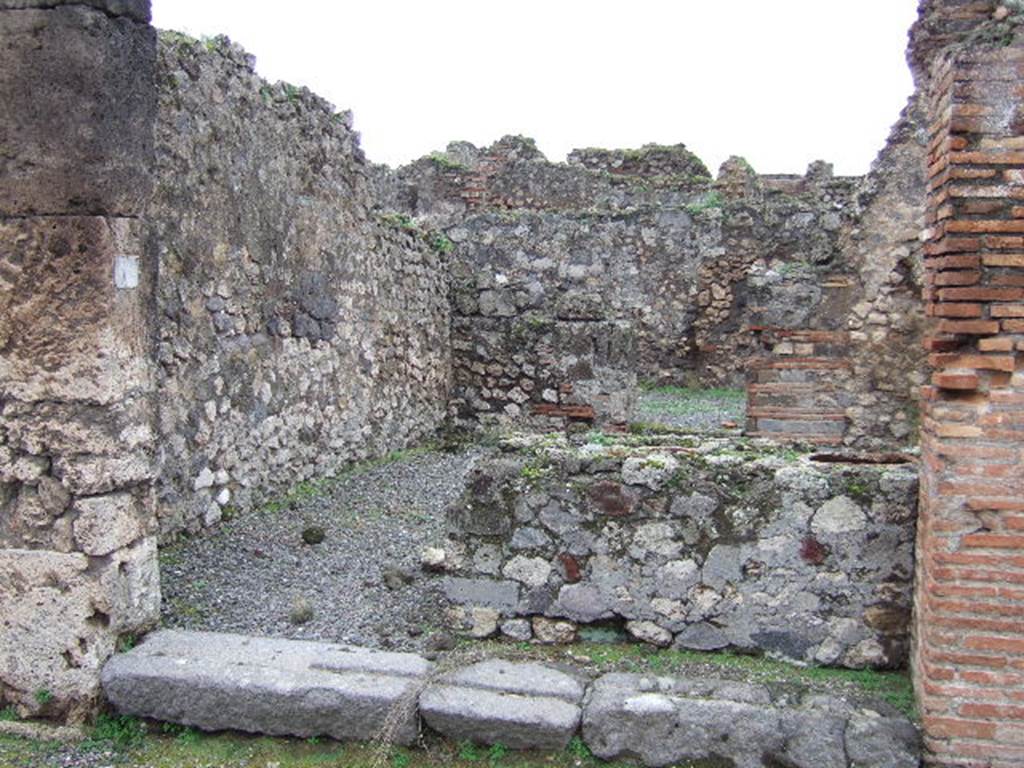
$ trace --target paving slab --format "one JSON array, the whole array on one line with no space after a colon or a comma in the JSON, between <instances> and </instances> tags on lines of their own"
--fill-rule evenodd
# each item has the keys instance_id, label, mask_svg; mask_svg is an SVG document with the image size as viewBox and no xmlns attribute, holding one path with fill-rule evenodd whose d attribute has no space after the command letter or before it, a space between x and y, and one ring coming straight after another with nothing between
<instances>
[{"instance_id":1,"label":"paving slab","mask_svg":"<svg viewBox=\"0 0 1024 768\"><path fill-rule=\"evenodd\" d=\"M495 659L477 663L444 676L425 690L420 698L420 712L429 726L452 739L490 745L498 743L512 749L564 749L579 727L584 686L574 677L547 666L531 663L516 663Z\"/></svg>"},{"instance_id":2,"label":"paving slab","mask_svg":"<svg viewBox=\"0 0 1024 768\"><path fill-rule=\"evenodd\" d=\"M192 726L208 731L225 730L303 737L322 735L345 741L364 741L376 738L386 723L393 729L390 739L395 743L409 745L417 739L416 696L430 672L432 664L416 654L382 652L334 644L205 632L166 630L151 634L134 650L113 656L102 669L102 682L106 695L118 712Z\"/></svg>"}]
</instances>

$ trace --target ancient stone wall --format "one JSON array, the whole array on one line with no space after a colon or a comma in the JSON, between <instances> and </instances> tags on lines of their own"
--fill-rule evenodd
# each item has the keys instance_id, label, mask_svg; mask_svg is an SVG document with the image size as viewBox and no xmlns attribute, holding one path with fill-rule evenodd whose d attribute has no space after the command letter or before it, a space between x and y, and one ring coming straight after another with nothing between
<instances>
[{"instance_id":1,"label":"ancient stone wall","mask_svg":"<svg viewBox=\"0 0 1024 768\"><path fill-rule=\"evenodd\" d=\"M253 59L224 39L198 41L173 33L163 33L159 50L155 191L149 214L154 226L150 246L160 269L155 318L159 430L158 505L163 533L215 524L226 509L306 479L330 475L349 462L401 449L431 433L445 416L450 377L449 298L443 250L406 222L371 211L366 165L348 115L301 88L264 82L253 73Z\"/></svg>"},{"instance_id":2,"label":"ancient stone wall","mask_svg":"<svg viewBox=\"0 0 1024 768\"><path fill-rule=\"evenodd\" d=\"M100 701L99 667L113 652L119 635L143 631L158 622L160 597L157 569L153 488L153 376L149 339L155 269L145 250L147 231L142 215L150 184L156 35L150 27L148 2L49 2L5 3L0 11L0 155L0 483L0 701L24 715L83 720Z\"/></svg>"},{"instance_id":3,"label":"ancient stone wall","mask_svg":"<svg viewBox=\"0 0 1024 768\"><path fill-rule=\"evenodd\" d=\"M627 417L628 389L636 381L706 386L741 385L753 364L767 356L758 334L765 329L849 334L842 373L832 384L840 392L826 411L841 429L821 436L859 445L900 443L913 439L917 424L913 371L920 365L918 312L914 312L920 269L915 267L913 248L922 217L920 160L925 142L914 112L894 129L893 138L868 178L835 178L825 163L814 163L805 176L759 176L738 157L726 162L713 182L700 160L683 147L648 146L638 150L576 150L565 164L547 162L528 138L508 137L483 150L461 142L393 173L373 174L381 202L444 229L453 244L455 383L453 413L465 421L536 423L535 414L618 422ZM554 350L572 348L564 366Z\"/></svg>"},{"instance_id":4,"label":"ancient stone wall","mask_svg":"<svg viewBox=\"0 0 1024 768\"><path fill-rule=\"evenodd\" d=\"M554 631L570 638L584 625L621 625L637 639L662 646L706 650L727 648L780 655L799 661L858 667L903 666L907 656L917 495L916 467L910 462L890 464L847 464L813 460L766 442L710 440L691 446L676 438L662 447L606 438L572 447L546 438L507 443L505 452L475 468L466 493L448 512L453 562L459 564L445 585L456 623L477 637L498 629L511 638L548 640Z\"/></svg>"},{"instance_id":5,"label":"ancient stone wall","mask_svg":"<svg viewBox=\"0 0 1024 768\"><path fill-rule=\"evenodd\" d=\"M1024 643L1020 618L1024 497L1020 494L1024 414L1024 272L1024 120L1024 69L1023 8L982 2L968 5L937 1L923 4L924 15L914 32L918 46L910 52L931 114L928 167L929 189L925 254L929 363L934 372L923 394L922 479L916 590L915 665L928 765L1024 766L1024 734L1020 704Z\"/></svg>"},{"instance_id":6,"label":"ancient stone wall","mask_svg":"<svg viewBox=\"0 0 1024 768\"><path fill-rule=\"evenodd\" d=\"M780 310L764 316L764 325L750 327L762 351L748 359L748 431L761 436L866 446L914 441L919 426L917 389L923 382L924 351L921 345L923 317L918 298L921 276L919 233L923 225L925 183L922 169L927 149L926 118L920 96L913 97L895 125L887 143L853 197L854 214L839 236L839 261L846 269L817 284L823 295L818 311L796 325L784 324L786 304L771 297L766 306ZM782 282L783 289L807 291L790 277Z\"/></svg>"}]
</instances>

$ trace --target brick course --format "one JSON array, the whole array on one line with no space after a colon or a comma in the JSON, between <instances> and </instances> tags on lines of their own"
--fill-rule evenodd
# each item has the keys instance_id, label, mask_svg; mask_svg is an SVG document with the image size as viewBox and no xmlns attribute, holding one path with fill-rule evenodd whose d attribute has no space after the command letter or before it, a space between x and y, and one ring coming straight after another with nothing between
<instances>
[{"instance_id":1,"label":"brick course","mask_svg":"<svg viewBox=\"0 0 1024 768\"><path fill-rule=\"evenodd\" d=\"M750 329L763 352L749 364L747 385L748 403L746 431L748 435L826 445L841 444L847 429L843 381L849 377L852 365L848 356L849 334L843 331L804 330L757 327Z\"/></svg>"}]
</instances>

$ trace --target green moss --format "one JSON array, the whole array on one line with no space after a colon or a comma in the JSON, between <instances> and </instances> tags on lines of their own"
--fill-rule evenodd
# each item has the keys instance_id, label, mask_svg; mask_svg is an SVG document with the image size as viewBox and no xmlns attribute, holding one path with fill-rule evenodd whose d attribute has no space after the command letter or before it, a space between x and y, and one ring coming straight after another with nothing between
<instances>
[{"instance_id":1,"label":"green moss","mask_svg":"<svg viewBox=\"0 0 1024 768\"><path fill-rule=\"evenodd\" d=\"M854 500L863 503L871 502L873 496L871 487L867 481L860 477L851 477L846 479L844 486L844 493Z\"/></svg>"},{"instance_id":2,"label":"green moss","mask_svg":"<svg viewBox=\"0 0 1024 768\"><path fill-rule=\"evenodd\" d=\"M170 601L170 609L173 614L187 620L196 621L201 621L206 615L205 610L200 606L184 598L177 598Z\"/></svg>"},{"instance_id":3,"label":"green moss","mask_svg":"<svg viewBox=\"0 0 1024 768\"><path fill-rule=\"evenodd\" d=\"M590 430L584 436L584 441L589 444L606 445L611 445L615 444L615 439L599 430Z\"/></svg>"},{"instance_id":4,"label":"green moss","mask_svg":"<svg viewBox=\"0 0 1024 768\"><path fill-rule=\"evenodd\" d=\"M56 754L63 746L58 742L29 740L12 736L0 735L0 764L6 768L33 768L50 763L50 757Z\"/></svg>"},{"instance_id":5,"label":"green moss","mask_svg":"<svg viewBox=\"0 0 1024 768\"><path fill-rule=\"evenodd\" d=\"M628 428L630 433L637 436L652 435L664 435L681 434L684 432L678 428L653 422L638 421L636 422L630 422Z\"/></svg>"},{"instance_id":6,"label":"green moss","mask_svg":"<svg viewBox=\"0 0 1024 768\"><path fill-rule=\"evenodd\" d=\"M735 156L734 158L737 164L745 171L749 174L756 175L756 171L746 158L741 156Z\"/></svg>"},{"instance_id":7,"label":"green moss","mask_svg":"<svg viewBox=\"0 0 1024 768\"><path fill-rule=\"evenodd\" d=\"M536 482L548 475L551 471L550 465L537 461L523 466L520 471L520 477L526 480L531 484Z\"/></svg>"},{"instance_id":8,"label":"green moss","mask_svg":"<svg viewBox=\"0 0 1024 768\"><path fill-rule=\"evenodd\" d=\"M182 561L182 557L180 552L180 548L172 544L159 546L158 558L161 569L170 568L179 565Z\"/></svg>"},{"instance_id":9,"label":"green moss","mask_svg":"<svg viewBox=\"0 0 1024 768\"><path fill-rule=\"evenodd\" d=\"M436 165L446 170L464 171L469 170L467 166L455 160L445 152L432 152L427 158Z\"/></svg>"},{"instance_id":10,"label":"green moss","mask_svg":"<svg viewBox=\"0 0 1024 768\"><path fill-rule=\"evenodd\" d=\"M778 269L779 274L793 277L803 275L812 275L815 270L813 265L806 261L797 260L783 263Z\"/></svg>"}]
</instances>

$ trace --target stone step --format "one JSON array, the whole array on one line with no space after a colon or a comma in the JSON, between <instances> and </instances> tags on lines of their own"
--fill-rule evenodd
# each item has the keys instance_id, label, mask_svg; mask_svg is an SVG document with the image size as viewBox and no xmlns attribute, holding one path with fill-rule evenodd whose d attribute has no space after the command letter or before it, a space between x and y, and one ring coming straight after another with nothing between
<instances>
[{"instance_id":1,"label":"stone step","mask_svg":"<svg viewBox=\"0 0 1024 768\"><path fill-rule=\"evenodd\" d=\"M425 690L420 699L420 711L426 723L435 730L457 741L466 740L483 744L500 744L513 749L564 749L579 726L584 686L570 675L539 664L487 660L445 676Z\"/></svg>"},{"instance_id":2,"label":"stone step","mask_svg":"<svg viewBox=\"0 0 1024 768\"><path fill-rule=\"evenodd\" d=\"M399 744L412 744L419 733L415 701L432 665L416 654L380 652L327 643L251 637L230 634L166 630L149 635L142 644L127 653L115 655L102 669L102 683L108 699L121 713L194 726L203 730L235 730L260 734L309 737L322 735L345 741L366 741L377 737L390 714L394 718L392 740Z\"/></svg>"},{"instance_id":3,"label":"stone step","mask_svg":"<svg viewBox=\"0 0 1024 768\"><path fill-rule=\"evenodd\" d=\"M546 665L490 659L444 673L415 654L380 652L325 643L247 637L227 634L168 630L155 633L130 652L116 655L103 668L102 681L109 700L122 713L194 726L206 730L235 730L279 736L327 736L344 741L365 741L379 737L396 744L412 745L418 735L418 718L450 739L518 749L562 750L579 730L591 752L603 759L635 759L652 768L694 760L742 768L917 768L920 750L918 733L908 719L887 705L854 703L833 696L803 695L788 688L733 681L608 674L587 685L572 674Z\"/></svg>"}]
</instances>

